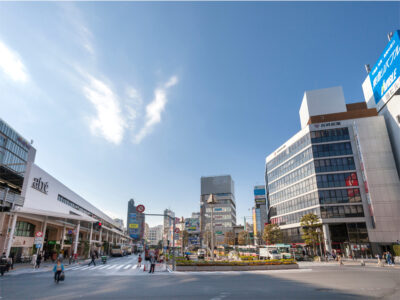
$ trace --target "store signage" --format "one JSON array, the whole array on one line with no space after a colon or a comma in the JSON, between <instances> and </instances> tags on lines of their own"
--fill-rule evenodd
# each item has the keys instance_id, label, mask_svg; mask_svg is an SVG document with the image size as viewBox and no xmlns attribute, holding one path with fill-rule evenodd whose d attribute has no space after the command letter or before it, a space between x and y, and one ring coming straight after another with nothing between
<instances>
[{"instance_id":1,"label":"store signage","mask_svg":"<svg viewBox=\"0 0 400 300\"><path fill-rule=\"evenodd\" d=\"M137 224L131 223L133 224L129 224L129 228L138 228L139 226L139 224Z\"/></svg>"},{"instance_id":2,"label":"store signage","mask_svg":"<svg viewBox=\"0 0 400 300\"><path fill-rule=\"evenodd\" d=\"M43 182L41 177L39 178L35 178L33 179L32 188L33 188L45 194L48 194L48 189L49 185L48 182Z\"/></svg>"},{"instance_id":3,"label":"store signage","mask_svg":"<svg viewBox=\"0 0 400 300\"><path fill-rule=\"evenodd\" d=\"M325 123L317 124L312 124L314 128L318 129L323 128L334 126L338 126L341 125L341 122L329 122Z\"/></svg>"},{"instance_id":4,"label":"store signage","mask_svg":"<svg viewBox=\"0 0 400 300\"><path fill-rule=\"evenodd\" d=\"M255 202L257 204L262 204L260 205L265 204L266 204L266 199L256 199Z\"/></svg>"},{"instance_id":5,"label":"store signage","mask_svg":"<svg viewBox=\"0 0 400 300\"><path fill-rule=\"evenodd\" d=\"M386 103L393 94L397 91L400 86L400 42L399 31L395 31L392 38L389 43L384 50L382 54L379 58L377 63L373 67L369 74L376 105L382 98ZM395 85L395 88L390 88Z\"/></svg>"}]
</instances>

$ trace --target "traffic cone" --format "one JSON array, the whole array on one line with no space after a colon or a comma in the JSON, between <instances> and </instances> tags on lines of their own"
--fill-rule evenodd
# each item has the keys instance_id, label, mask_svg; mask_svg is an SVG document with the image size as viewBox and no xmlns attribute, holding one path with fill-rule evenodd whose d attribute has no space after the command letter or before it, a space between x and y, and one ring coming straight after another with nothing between
<instances>
[{"instance_id":1,"label":"traffic cone","mask_svg":"<svg viewBox=\"0 0 400 300\"><path fill-rule=\"evenodd\" d=\"M144 268L143 271L146 271L146 264L144 264Z\"/></svg>"}]
</instances>

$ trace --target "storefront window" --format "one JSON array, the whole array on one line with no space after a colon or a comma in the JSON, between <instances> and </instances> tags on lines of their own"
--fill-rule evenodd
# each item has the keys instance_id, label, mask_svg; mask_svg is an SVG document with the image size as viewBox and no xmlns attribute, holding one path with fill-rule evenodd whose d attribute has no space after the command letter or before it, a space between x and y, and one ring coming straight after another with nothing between
<instances>
[{"instance_id":1,"label":"storefront window","mask_svg":"<svg viewBox=\"0 0 400 300\"><path fill-rule=\"evenodd\" d=\"M19 221L17 222L16 223L15 236L19 236L32 237L34 236L34 233L35 225L32 224L27 222Z\"/></svg>"}]
</instances>

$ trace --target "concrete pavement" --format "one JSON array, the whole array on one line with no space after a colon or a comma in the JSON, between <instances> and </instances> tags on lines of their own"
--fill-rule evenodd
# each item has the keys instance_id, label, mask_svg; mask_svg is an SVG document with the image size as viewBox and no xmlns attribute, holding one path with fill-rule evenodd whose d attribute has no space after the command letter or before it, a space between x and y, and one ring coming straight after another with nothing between
<instances>
[{"instance_id":1,"label":"concrete pavement","mask_svg":"<svg viewBox=\"0 0 400 300\"><path fill-rule=\"evenodd\" d=\"M18 276L6 276L0 279L0 299L150 299L211 299L215 300L228 299L285 299L289 298L300 299L367 299L371 298L394 299L400 299L400 270L395 268L379 268L371 266L364 267L353 265L346 265L341 267L337 265L313 266L304 266L298 270L239 272L174 273L164 272L159 272L152 274L135 269L131 272L126 265L135 263L135 257L117 258L111 265L116 265L107 272L106 268L100 269L72 270L66 272L66 280L57 285L52 281L52 272L47 272L32 274L22 274Z\"/></svg>"}]
</instances>

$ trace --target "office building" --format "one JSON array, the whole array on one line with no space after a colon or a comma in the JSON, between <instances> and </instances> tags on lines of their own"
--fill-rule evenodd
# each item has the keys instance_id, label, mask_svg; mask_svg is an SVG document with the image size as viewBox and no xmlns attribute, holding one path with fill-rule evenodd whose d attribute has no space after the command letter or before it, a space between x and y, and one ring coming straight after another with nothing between
<instances>
[{"instance_id":1,"label":"office building","mask_svg":"<svg viewBox=\"0 0 400 300\"><path fill-rule=\"evenodd\" d=\"M201 232L211 232L211 209L213 209L213 227L215 239L215 245L223 244L225 232L232 231L234 225L236 225L236 206L234 192L234 182L229 174L223 176L201 177L200 217ZM207 203L207 202L211 195L215 202L214 204Z\"/></svg>"},{"instance_id":2,"label":"office building","mask_svg":"<svg viewBox=\"0 0 400 300\"><path fill-rule=\"evenodd\" d=\"M301 130L266 158L266 182L270 222L279 225L287 242L301 243L300 218L306 214L313 213L320 217L324 236L325 249L330 252L334 249L347 255L365 255L380 252L400 238L400 185L384 118L378 115L375 108L367 109L365 102L346 105L342 89L336 87L322 90L309 91L305 93L300 109Z\"/></svg>"},{"instance_id":3,"label":"office building","mask_svg":"<svg viewBox=\"0 0 400 300\"><path fill-rule=\"evenodd\" d=\"M398 173L400 177L400 32L396 31L388 35L389 42L376 63L371 69L367 66L368 75L362 86L365 100L369 108L376 108L379 115L382 115L385 119L397 168Z\"/></svg>"},{"instance_id":4,"label":"office building","mask_svg":"<svg viewBox=\"0 0 400 300\"><path fill-rule=\"evenodd\" d=\"M157 246L160 240L161 242L163 238L163 225L157 225L157 226L149 228L147 240L149 244L150 245Z\"/></svg>"},{"instance_id":5,"label":"office building","mask_svg":"<svg viewBox=\"0 0 400 300\"><path fill-rule=\"evenodd\" d=\"M145 223L145 215L136 211L136 207L134 199L130 199L128 202L127 225L127 231L129 236L136 241L141 241L144 239Z\"/></svg>"},{"instance_id":6,"label":"office building","mask_svg":"<svg viewBox=\"0 0 400 300\"><path fill-rule=\"evenodd\" d=\"M253 230L255 242L257 243L262 239L262 235L264 230L265 223L266 225L268 221L267 215L266 194L265 187L264 185L254 186L254 199L255 203L253 209Z\"/></svg>"},{"instance_id":7,"label":"office building","mask_svg":"<svg viewBox=\"0 0 400 300\"><path fill-rule=\"evenodd\" d=\"M192 214L191 218L186 218L185 221L185 230L187 231L188 235L188 244L189 248L199 247L200 245L200 213L195 212L197 213L192 213Z\"/></svg>"}]
</instances>

